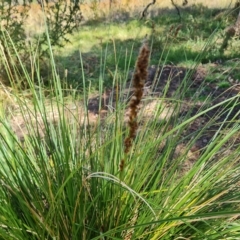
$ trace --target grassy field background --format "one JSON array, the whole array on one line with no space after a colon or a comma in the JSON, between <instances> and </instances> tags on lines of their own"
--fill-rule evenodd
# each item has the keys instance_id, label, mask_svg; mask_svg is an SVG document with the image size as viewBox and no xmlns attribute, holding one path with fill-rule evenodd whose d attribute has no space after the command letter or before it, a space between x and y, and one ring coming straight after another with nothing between
<instances>
[{"instance_id":1,"label":"grassy field background","mask_svg":"<svg viewBox=\"0 0 240 240\"><path fill-rule=\"evenodd\" d=\"M159 1L149 9L149 12L155 11L151 17L151 13L145 20L139 20L140 13L143 8L139 6L147 2L123 1L115 1L122 7L118 11L113 5L111 14L106 18L102 19L100 15L94 17L94 11L98 12L110 8L102 4L109 4L107 0L99 5L95 10L91 7L92 14L89 20L85 19L79 27L79 31L69 37L71 43L65 45L64 49L59 49L57 55L57 60L61 67L67 69L70 82L80 77L77 73L79 65L74 63L79 62L79 48L83 55L85 65L94 86L98 81L98 68L101 55L106 49L106 65L108 72L105 78L105 84L111 77L111 72L115 69L116 63L120 72L124 70L126 54L132 54L136 57L141 40L147 35L151 42L151 64L158 64L159 62L166 62L189 67L194 64L196 58L212 36L214 44L208 47L207 52L201 61L204 64L219 61L234 59L238 57L239 42L233 39L229 42L229 46L224 50L224 53L220 53L220 49L223 43L225 35L225 29L229 26L234 24L236 20L236 14L230 14L229 2L225 1L218 2L212 0L211 5L196 5L192 6L193 2L200 3L200 1L189 1L189 5L180 8L181 16L181 20L177 12L170 3L169 1ZM124 15L132 12L125 5L138 4L137 11L132 15ZM134 68L134 61L129 58L131 68ZM89 14L83 8L83 16ZM208 70L211 66L205 65ZM215 30L216 34L212 35ZM238 75L236 71L236 79Z\"/></svg>"}]
</instances>

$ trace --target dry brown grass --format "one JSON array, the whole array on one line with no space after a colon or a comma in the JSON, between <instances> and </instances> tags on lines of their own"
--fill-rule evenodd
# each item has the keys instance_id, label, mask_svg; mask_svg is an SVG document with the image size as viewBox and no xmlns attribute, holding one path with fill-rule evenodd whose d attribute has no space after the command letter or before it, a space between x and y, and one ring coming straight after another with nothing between
<instances>
[{"instance_id":1,"label":"dry brown grass","mask_svg":"<svg viewBox=\"0 0 240 240\"><path fill-rule=\"evenodd\" d=\"M234 5L233 3L231 4L231 1L225 0L220 0L222 1L216 0L211 0L213 1L205 0L188 0L188 4L185 6L190 6L194 4L202 4L210 8L224 8L229 6L229 3L232 7ZM160 0L162 1L158 1L158 6L164 7L168 7L171 3L170 4L170 0ZM183 0L174 0L174 2L180 6L182 6L182 4Z\"/></svg>"},{"instance_id":2,"label":"dry brown grass","mask_svg":"<svg viewBox=\"0 0 240 240\"><path fill-rule=\"evenodd\" d=\"M129 12L129 15L136 15L136 13L140 13L152 0L128 0L116 1L112 1L111 5L109 0L105 0L98 2L99 1L94 1L90 4L85 3L80 5L83 13L83 16L87 19L91 18L97 15L100 17L107 16L112 13L117 14L115 13L120 13L122 11ZM202 4L210 8L226 8L234 5L234 3L231 3L227 0L218 1L218 0L209 1L205 0L189 0L187 5L185 6L190 6L194 4ZM160 1L156 1L155 5L150 6L149 10L150 14L153 14L156 9L162 9L167 8L171 9L174 8L170 0L162 0ZM176 0L174 1L177 5L182 6L182 0Z\"/></svg>"},{"instance_id":3,"label":"dry brown grass","mask_svg":"<svg viewBox=\"0 0 240 240\"><path fill-rule=\"evenodd\" d=\"M30 101L29 104L25 106L26 108L26 113L22 114L19 106L15 105L14 112L10 113L8 117L12 129L20 141L24 141L24 138L32 134L38 129L38 132L41 138L44 138L46 131L46 126L44 122L45 120L40 112L35 115L33 107ZM60 117L62 116L64 110L64 115L66 120L70 124L76 122L80 127L87 123L93 126L98 123L98 115L95 115L89 111L88 116L88 121L86 121L86 114L87 114L84 110L84 104L78 101L74 101L76 102L67 103L64 107L62 111L59 111L56 103L52 102L47 103L46 110L47 121L53 125L58 125ZM29 126L32 126L32 132L29 132Z\"/></svg>"},{"instance_id":4,"label":"dry brown grass","mask_svg":"<svg viewBox=\"0 0 240 240\"><path fill-rule=\"evenodd\" d=\"M125 12L129 13L129 16L133 16L140 15L141 12L151 0L130 0L112 1L111 5L109 0L104 0L102 1L91 1L91 3L83 3L80 5L83 15L86 20L91 19L95 17L106 17L112 14L114 17L118 17L121 12ZM27 30L29 35L33 34L34 29L37 33L41 33L43 30L44 16L41 8L37 3L32 3L28 19L26 23ZM222 1L215 0L211 1L203 0L189 0L188 6L195 4L202 4L210 8L226 8L234 5L234 3L231 3L227 0L220 0ZM157 2L149 8L149 14L154 15L156 10L159 9L169 8L170 9L174 8L170 0L162 0ZM182 6L182 0L176 0L174 1L177 5ZM21 11L21 5L17 8Z\"/></svg>"},{"instance_id":5,"label":"dry brown grass","mask_svg":"<svg viewBox=\"0 0 240 240\"><path fill-rule=\"evenodd\" d=\"M140 17L141 13L143 10L151 0L130 0L112 1L111 5L109 0L104 0L102 1L91 1L91 3L82 3L80 6L84 20L90 20L96 18L102 19L100 18L112 17L115 19L121 19L123 12L126 16L126 18L131 17ZM34 36L43 33L45 28L44 23L44 14L42 10L40 5L36 3L32 3L29 11L27 20L25 22L25 29L26 37L29 39ZM203 0L189 0L187 6L191 6L193 4L202 4L211 8L224 8L229 7L229 1L225 0L220 1L216 0L211 1ZM174 8L170 0L161 0L163 1L158 1L148 9L148 13L152 16L158 16L163 9L170 9ZM75 18L78 26L81 22L81 16ZM23 10L23 6L16 6L20 14ZM182 6L182 0L174 0L180 6ZM51 6L51 3L48 4ZM230 5L233 6L233 4Z\"/></svg>"}]
</instances>

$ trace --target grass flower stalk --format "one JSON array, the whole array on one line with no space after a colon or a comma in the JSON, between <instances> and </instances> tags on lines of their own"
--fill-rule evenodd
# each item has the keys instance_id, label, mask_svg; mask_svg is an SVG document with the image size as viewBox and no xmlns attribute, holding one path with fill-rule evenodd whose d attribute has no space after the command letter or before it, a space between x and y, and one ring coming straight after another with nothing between
<instances>
[{"instance_id":1,"label":"grass flower stalk","mask_svg":"<svg viewBox=\"0 0 240 240\"><path fill-rule=\"evenodd\" d=\"M120 171L123 171L127 154L129 153L138 128L137 117L139 106L140 103L143 95L143 90L144 84L147 78L148 72L148 68L150 52L148 45L146 40L145 39L140 49L136 64L135 71L132 81L134 90L133 96L131 98L129 105L130 112L129 115L128 123L129 129L129 133L127 137L125 138L124 143L124 147L125 159L122 159L120 163Z\"/></svg>"}]
</instances>

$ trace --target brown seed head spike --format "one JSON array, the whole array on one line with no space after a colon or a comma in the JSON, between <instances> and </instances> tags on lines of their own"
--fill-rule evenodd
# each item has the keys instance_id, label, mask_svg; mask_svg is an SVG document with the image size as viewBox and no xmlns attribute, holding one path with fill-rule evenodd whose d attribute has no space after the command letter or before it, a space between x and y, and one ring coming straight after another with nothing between
<instances>
[{"instance_id":1,"label":"brown seed head spike","mask_svg":"<svg viewBox=\"0 0 240 240\"><path fill-rule=\"evenodd\" d=\"M143 94L143 90L144 84L147 78L148 72L148 68L150 51L146 40L144 40L144 41L140 49L140 50L136 64L135 71L132 81L133 81L134 92L129 104L130 111L128 124L129 126L129 136L125 139L124 143L125 149L125 154L127 154L130 150L132 146L132 141L134 140L136 133L138 127L137 120L138 105L140 104Z\"/></svg>"}]
</instances>

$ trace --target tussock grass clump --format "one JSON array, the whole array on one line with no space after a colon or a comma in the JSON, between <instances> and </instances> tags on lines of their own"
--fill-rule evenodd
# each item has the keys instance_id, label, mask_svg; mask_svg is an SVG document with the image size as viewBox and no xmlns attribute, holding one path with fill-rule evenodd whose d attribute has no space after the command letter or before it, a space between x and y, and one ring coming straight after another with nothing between
<instances>
[{"instance_id":1,"label":"tussock grass clump","mask_svg":"<svg viewBox=\"0 0 240 240\"><path fill-rule=\"evenodd\" d=\"M239 228L240 200L239 189L240 175L239 142L239 111L235 111L239 105L239 94L212 105L207 103L192 115L193 109L188 109L188 114L182 115L180 105L188 104L180 97L185 95L191 80L187 75L181 84L180 96L166 97L167 85L164 91L164 97L158 100L171 103L171 111L166 104L154 104L153 115L143 122L141 126L137 126L137 116L141 121L138 107L143 95L143 87L147 74L148 61L150 50L144 42L136 64L136 69L133 79L135 91L130 103L129 132L125 133L121 114L125 111L119 100L113 112L115 122L108 124L101 124L100 118L92 129L89 124L89 114L87 110L89 93L85 86L83 99L75 104L83 104L84 112L74 114L64 112L68 101L63 95L61 83L56 71L53 53L49 52L52 70L52 97L46 98L40 77L38 89L33 85L29 74L22 64L22 69L30 87L31 98L20 97L18 92L13 92L20 113L25 120L26 134L20 142L10 123L10 116L2 113L0 119L0 239L67 239L167 239L236 239L240 236ZM198 119L214 110L223 108L214 115L215 119L222 119L218 128L206 147L202 149L192 159L193 148L199 137L208 133L210 127L216 123L212 120L193 133L185 135L189 127ZM50 122L49 109L58 115L58 121ZM160 118L163 112L168 112L168 118L164 121ZM84 86L87 77L83 70L82 77ZM191 100L194 106L197 101L193 95ZM45 130L44 139L41 134L42 125ZM33 64L38 72L37 59ZM100 77L105 66L102 62ZM234 117L229 118L234 108ZM21 61L16 51L15 56ZM41 119L41 127L37 124ZM118 165L124 160L122 167ZM48 42L50 50L52 45ZM6 62L6 68L10 63ZM124 168L124 174L120 173Z\"/></svg>"}]
</instances>

